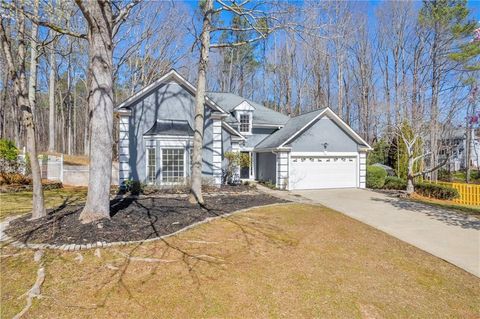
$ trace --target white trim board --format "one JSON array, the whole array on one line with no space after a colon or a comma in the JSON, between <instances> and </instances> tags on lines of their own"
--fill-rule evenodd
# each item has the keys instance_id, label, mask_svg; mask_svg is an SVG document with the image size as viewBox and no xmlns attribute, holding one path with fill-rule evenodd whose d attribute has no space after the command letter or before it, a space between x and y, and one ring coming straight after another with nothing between
<instances>
[{"instance_id":1,"label":"white trim board","mask_svg":"<svg viewBox=\"0 0 480 319\"><path fill-rule=\"evenodd\" d=\"M143 138L145 140L153 140L158 141L156 140L165 141L176 143L175 142L179 143L183 143L187 141L189 142L193 142L193 136L184 136L166 135L144 135Z\"/></svg>"},{"instance_id":2,"label":"white trim board","mask_svg":"<svg viewBox=\"0 0 480 319\"><path fill-rule=\"evenodd\" d=\"M222 126L228 131L232 134L239 138L243 140L247 140L246 139L241 133L236 130L231 126L225 122L223 120L222 122Z\"/></svg>"}]
</instances>

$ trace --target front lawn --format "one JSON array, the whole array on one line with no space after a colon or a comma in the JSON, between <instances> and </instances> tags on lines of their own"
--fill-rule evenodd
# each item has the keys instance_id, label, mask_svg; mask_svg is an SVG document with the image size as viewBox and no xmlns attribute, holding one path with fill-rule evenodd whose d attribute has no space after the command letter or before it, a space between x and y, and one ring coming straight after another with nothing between
<instances>
[{"instance_id":1,"label":"front lawn","mask_svg":"<svg viewBox=\"0 0 480 319\"><path fill-rule=\"evenodd\" d=\"M9 216L18 215L24 213L30 212L32 208L32 192L17 192L15 193L0 193L0 221ZM65 188L49 190L44 191L45 203L46 208L55 208L64 204L72 205L79 204L85 201L87 191L87 187L65 187Z\"/></svg>"},{"instance_id":2,"label":"front lawn","mask_svg":"<svg viewBox=\"0 0 480 319\"><path fill-rule=\"evenodd\" d=\"M263 318L267 317L302 318L476 318L480 312L480 279L450 264L386 234L329 209L317 206L288 204L280 206L258 208L201 225L170 238L144 244L75 252L46 251L43 260L46 277L41 289L42 299L35 299L24 318ZM35 282L38 266L33 260L33 251L3 247L1 258L1 318L11 318L25 306L24 294Z\"/></svg>"}]
</instances>

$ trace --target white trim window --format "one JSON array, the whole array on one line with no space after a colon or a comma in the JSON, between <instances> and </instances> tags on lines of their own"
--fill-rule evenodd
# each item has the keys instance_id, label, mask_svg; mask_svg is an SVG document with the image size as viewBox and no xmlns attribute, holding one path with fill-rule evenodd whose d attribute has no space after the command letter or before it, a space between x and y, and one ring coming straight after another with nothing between
<instances>
[{"instance_id":1,"label":"white trim window","mask_svg":"<svg viewBox=\"0 0 480 319\"><path fill-rule=\"evenodd\" d=\"M162 170L162 183L168 184L171 183L183 183L185 180L185 148L162 148L161 151L162 156L161 160Z\"/></svg>"},{"instance_id":2,"label":"white trim window","mask_svg":"<svg viewBox=\"0 0 480 319\"><path fill-rule=\"evenodd\" d=\"M147 183L150 184L155 184L156 180L156 148L154 147L147 147L146 151L147 157Z\"/></svg>"},{"instance_id":3,"label":"white trim window","mask_svg":"<svg viewBox=\"0 0 480 319\"><path fill-rule=\"evenodd\" d=\"M251 131L251 113L240 113L239 116L239 129L240 133L250 133Z\"/></svg>"}]
</instances>

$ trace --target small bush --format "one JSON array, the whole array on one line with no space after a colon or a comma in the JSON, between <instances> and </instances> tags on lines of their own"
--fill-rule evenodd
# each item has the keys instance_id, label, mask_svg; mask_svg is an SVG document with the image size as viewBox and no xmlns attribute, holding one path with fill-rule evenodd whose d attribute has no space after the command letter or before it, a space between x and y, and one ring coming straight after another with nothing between
<instances>
[{"instance_id":1,"label":"small bush","mask_svg":"<svg viewBox=\"0 0 480 319\"><path fill-rule=\"evenodd\" d=\"M4 172L0 173L0 185L30 185L32 182L31 178L27 176L23 175L19 173L7 172Z\"/></svg>"},{"instance_id":2,"label":"small bush","mask_svg":"<svg viewBox=\"0 0 480 319\"><path fill-rule=\"evenodd\" d=\"M422 182L415 185L415 192L423 196L439 199L447 200L451 200L459 197L459 194L457 190L451 187L443 185Z\"/></svg>"},{"instance_id":3,"label":"small bush","mask_svg":"<svg viewBox=\"0 0 480 319\"><path fill-rule=\"evenodd\" d=\"M18 150L13 142L9 140L5 139L0 139L0 158L5 160L12 161L16 161L17 159L18 154Z\"/></svg>"},{"instance_id":4,"label":"small bush","mask_svg":"<svg viewBox=\"0 0 480 319\"><path fill-rule=\"evenodd\" d=\"M259 180L258 183L263 185L263 186L267 187L271 189L277 189L276 184L272 182L269 180Z\"/></svg>"},{"instance_id":5,"label":"small bush","mask_svg":"<svg viewBox=\"0 0 480 319\"><path fill-rule=\"evenodd\" d=\"M143 191L144 185L139 181L135 180L131 180L129 179L124 182L125 191L129 192L133 195L139 195L144 192Z\"/></svg>"},{"instance_id":6,"label":"small bush","mask_svg":"<svg viewBox=\"0 0 480 319\"><path fill-rule=\"evenodd\" d=\"M43 183L42 186L43 190L50 190L59 189L63 188L63 186L62 182L56 181L48 181L50 182Z\"/></svg>"},{"instance_id":7,"label":"small bush","mask_svg":"<svg viewBox=\"0 0 480 319\"><path fill-rule=\"evenodd\" d=\"M18 171L19 167L18 154L18 150L13 142L9 140L5 139L0 139L0 173L4 174L5 173L15 173Z\"/></svg>"},{"instance_id":8,"label":"small bush","mask_svg":"<svg viewBox=\"0 0 480 319\"><path fill-rule=\"evenodd\" d=\"M225 152L224 157L227 161L227 167L223 171L222 175L223 175L222 179L224 184L237 185L241 184L240 180L240 176L237 174L240 168L250 167L250 157L247 153L235 152Z\"/></svg>"},{"instance_id":9,"label":"small bush","mask_svg":"<svg viewBox=\"0 0 480 319\"><path fill-rule=\"evenodd\" d=\"M439 169L438 172L438 179L442 181L445 181L450 182L452 180L453 176L453 174L449 171L445 169Z\"/></svg>"},{"instance_id":10,"label":"small bush","mask_svg":"<svg viewBox=\"0 0 480 319\"><path fill-rule=\"evenodd\" d=\"M398 177L394 176L388 176L385 178L385 182L383 188L383 189L394 190L405 190L406 188L406 181Z\"/></svg>"},{"instance_id":11,"label":"small bush","mask_svg":"<svg viewBox=\"0 0 480 319\"><path fill-rule=\"evenodd\" d=\"M367 178L366 183L368 188L377 189L379 189L383 187L385 183L385 179L387 175L387 173L384 168L373 166L368 166L367 169Z\"/></svg>"},{"instance_id":12,"label":"small bush","mask_svg":"<svg viewBox=\"0 0 480 319\"><path fill-rule=\"evenodd\" d=\"M32 191L33 187L31 183L31 179L20 174L17 174L23 177L24 179L22 183L12 184L2 184L1 178L0 181L0 193L11 193L28 191ZM52 181L42 180L42 186L43 190L51 190L63 188L63 186L61 182L56 181Z\"/></svg>"}]
</instances>

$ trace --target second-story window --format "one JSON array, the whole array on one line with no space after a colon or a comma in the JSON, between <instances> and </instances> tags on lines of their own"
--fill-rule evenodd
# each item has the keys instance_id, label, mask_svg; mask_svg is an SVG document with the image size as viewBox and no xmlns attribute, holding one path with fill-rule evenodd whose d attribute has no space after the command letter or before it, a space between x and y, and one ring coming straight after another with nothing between
<instances>
[{"instance_id":1,"label":"second-story window","mask_svg":"<svg viewBox=\"0 0 480 319\"><path fill-rule=\"evenodd\" d=\"M243 133L249 133L250 131L250 114L240 114L240 132Z\"/></svg>"}]
</instances>

